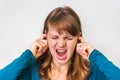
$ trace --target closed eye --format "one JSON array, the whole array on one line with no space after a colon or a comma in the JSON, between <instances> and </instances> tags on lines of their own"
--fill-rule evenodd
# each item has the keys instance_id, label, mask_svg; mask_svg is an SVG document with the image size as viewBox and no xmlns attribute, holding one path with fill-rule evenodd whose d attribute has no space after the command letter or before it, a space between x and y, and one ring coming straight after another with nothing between
<instances>
[{"instance_id":1,"label":"closed eye","mask_svg":"<svg viewBox=\"0 0 120 80\"><path fill-rule=\"evenodd\" d=\"M58 39L58 36L51 36L52 39Z\"/></svg>"},{"instance_id":2,"label":"closed eye","mask_svg":"<svg viewBox=\"0 0 120 80\"><path fill-rule=\"evenodd\" d=\"M68 40L73 40L73 37L67 37Z\"/></svg>"}]
</instances>

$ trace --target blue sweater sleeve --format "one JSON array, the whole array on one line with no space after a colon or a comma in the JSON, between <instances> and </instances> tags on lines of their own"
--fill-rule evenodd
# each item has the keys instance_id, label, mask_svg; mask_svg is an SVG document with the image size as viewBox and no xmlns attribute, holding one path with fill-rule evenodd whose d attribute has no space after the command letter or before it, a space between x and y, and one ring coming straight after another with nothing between
<instances>
[{"instance_id":1,"label":"blue sweater sleeve","mask_svg":"<svg viewBox=\"0 0 120 80\"><path fill-rule=\"evenodd\" d=\"M34 60L34 58L30 50L27 49L24 53L23 51L23 54L21 56L16 59L11 63L4 68L0 70L0 80L18 80L19 76L24 75L21 73L24 73L24 69L26 69L30 66L28 65L31 65Z\"/></svg>"},{"instance_id":2,"label":"blue sweater sleeve","mask_svg":"<svg viewBox=\"0 0 120 80\"><path fill-rule=\"evenodd\" d=\"M100 52L98 50L94 49L92 53L90 54L89 59L90 61L92 74L94 74L91 76L95 78L91 80L120 80L120 69L116 66L110 61Z\"/></svg>"}]
</instances>

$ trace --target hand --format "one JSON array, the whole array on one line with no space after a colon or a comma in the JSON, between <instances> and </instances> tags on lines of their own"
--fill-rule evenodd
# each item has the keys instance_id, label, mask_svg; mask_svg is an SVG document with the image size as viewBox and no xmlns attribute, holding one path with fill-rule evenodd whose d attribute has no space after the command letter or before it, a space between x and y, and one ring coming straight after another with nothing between
<instances>
[{"instance_id":1,"label":"hand","mask_svg":"<svg viewBox=\"0 0 120 80\"><path fill-rule=\"evenodd\" d=\"M88 58L90 54L94 49L93 46L92 47L89 43L85 42L85 40L81 37L80 37L77 39L81 42L79 43L77 43L76 52L83 56L84 58Z\"/></svg>"},{"instance_id":2,"label":"hand","mask_svg":"<svg viewBox=\"0 0 120 80\"><path fill-rule=\"evenodd\" d=\"M42 55L46 50L48 47L47 45L46 34L43 34L39 37L41 38L39 38L33 42L33 43L30 48L31 52L32 52L35 58L36 59Z\"/></svg>"}]
</instances>

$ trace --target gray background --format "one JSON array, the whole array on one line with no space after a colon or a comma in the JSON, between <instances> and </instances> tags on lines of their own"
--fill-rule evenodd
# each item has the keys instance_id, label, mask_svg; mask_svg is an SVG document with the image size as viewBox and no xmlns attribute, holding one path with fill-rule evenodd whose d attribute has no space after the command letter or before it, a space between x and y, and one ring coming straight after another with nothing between
<instances>
[{"instance_id":1,"label":"gray background","mask_svg":"<svg viewBox=\"0 0 120 80\"><path fill-rule=\"evenodd\" d=\"M22 52L29 47L34 40L40 36L43 27L43 23L45 19L49 12L55 8L55 7L60 6L67 5L73 8L77 13L80 17L83 29L83 35L86 41L93 45L94 47L104 53L105 56L116 65L120 67L120 30L119 32L120 26L120 0L42 0L0 0L0 68L2 68L11 62L16 58L21 55Z\"/></svg>"}]
</instances>

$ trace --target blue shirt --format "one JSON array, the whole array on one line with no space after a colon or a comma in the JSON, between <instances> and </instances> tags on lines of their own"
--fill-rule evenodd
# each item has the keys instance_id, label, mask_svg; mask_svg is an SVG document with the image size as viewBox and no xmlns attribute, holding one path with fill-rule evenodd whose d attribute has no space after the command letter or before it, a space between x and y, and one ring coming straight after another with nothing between
<instances>
[{"instance_id":1,"label":"blue shirt","mask_svg":"<svg viewBox=\"0 0 120 80\"><path fill-rule=\"evenodd\" d=\"M40 80L40 78L37 68L38 67L35 61L34 57L29 49L28 49L24 52L23 52L21 56L16 59L11 63L4 68L0 70L0 80ZM91 67L91 73L89 79L90 80L120 80L120 69L107 59L102 53L95 49L94 49L90 55L89 58L90 63Z\"/></svg>"}]
</instances>

